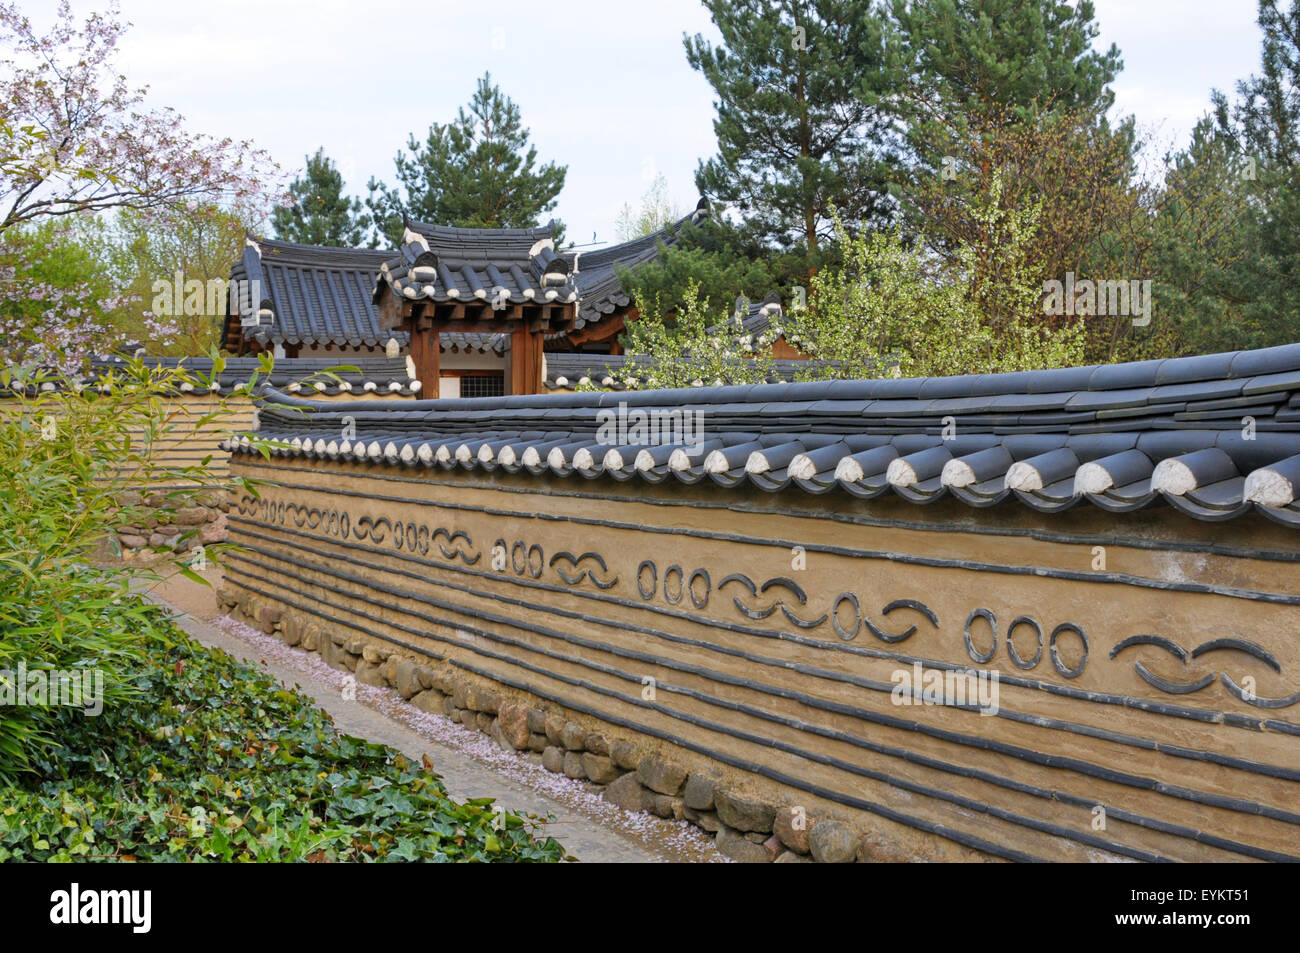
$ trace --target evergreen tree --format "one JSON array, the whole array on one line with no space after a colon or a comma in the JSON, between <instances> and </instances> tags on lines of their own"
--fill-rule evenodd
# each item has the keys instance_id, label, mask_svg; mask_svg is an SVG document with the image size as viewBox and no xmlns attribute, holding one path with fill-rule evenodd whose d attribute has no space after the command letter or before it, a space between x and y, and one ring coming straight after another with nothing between
<instances>
[{"instance_id":1,"label":"evergreen tree","mask_svg":"<svg viewBox=\"0 0 1300 953\"><path fill-rule=\"evenodd\" d=\"M1155 320L1139 331L1128 331L1132 346L1121 356L1140 358L1212 352L1269 345L1267 330L1245 313L1255 294L1247 273L1257 253L1257 232L1250 212L1252 184L1244 174L1247 170L1233 138L1223 135L1212 115L1204 117L1194 128L1188 146L1170 157L1154 220Z\"/></svg>"},{"instance_id":2,"label":"evergreen tree","mask_svg":"<svg viewBox=\"0 0 1300 953\"><path fill-rule=\"evenodd\" d=\"M414 220L461 227L534 227L542 215L554 209L568 169L551 162L537 167L537 149L529 143L529 130L523 126L520 109L484 74L471 101L451 123L432 125L423 144L410 135L406 152L395 157L397 189L371 179L367 202L373 217L377 240L400 241L403 211Z\"/></svg>"},{"instance_id":3,"label":"evergreen tree","mask_svg":"<svg viewBox=\"0 0 1300 953\"><path fill-rule=\"evenodd\" d=\"M903 109L910 124L909 143L915 148L938 127L960 118L976 124L1030 121L1048 108L1102 115L1114 102L1109 86L1123 66L1117 46L1100 53L1092 48L1098 32L1092 0L1071 3L1060 0L894 0L893 12L899 27L893 52L896 66L910 77Z\"/></svg>"},{"instance_id":4,"label":"evergreen tree","mask_svg":"<svg viewBox=\"0 0 1300 953\"><path fill-rule=\"evenodd\" d=\"M697 226L686 225L675 245L660 245L658 258L634 269L617 269L624 289L646 307L657 309L657 316L665 320L676 310L688 305L687 288L693 288L693 296L704 309L721 314L729 313L734 302L741 296L757 303L773 290L789 301L794 284L806 280L799 270L804 264L803 255L776 255L769 249L747 247L739 242L734 232L723 223L706 221Z\"/></svg>"},{"instance_id":5,"label":"evergreen tree","mask_svg":"<svg viewBox=\"0 0 1300 953\"><path fill-rule=\"evenodd\" d=\"M1116 256L1126 245L1109 240L1122 231L1144 224L1134 166L1135 130L1131 117L1113 126L1107 115L1114 98L1109 85L1123 66L1117 47L1094 49L1098 29L1090 0L892 0L898 28L890 59L895 74L906 77L894 102L906 135L906 160L895 186L910 231L957 268L960 249L974 249L971 265L985 277L980 284L994 293L976 295L980 307L991 314L1001 309L1000 280L989 270L997 257L994 238L974 212L986 202L999 178L998 200L1005 215L1022 214L1035 207L1040 225L1026 248L1026 268L1040 280L1064 280L1067 273L1115 278L1109 269L1135 267L1131 256ZM1105 353L1117 328L1095 320L1088 328L1093 352Z\"/></svg>"},{"instance_id":6,"label":"evergreen tree","mask_svg":"<svg viewBox=\"0 0 1300 953\"><path fill-rule=\"evenodd\" d=\"M275 209L271 219L278 237L283 240L306 244L353 247L359 246L363 242L365 227L364 208L358 199L343 196L343 177L321 147L313 156L307 157L305 171L289 187L289 204Z\"/></svg>"},{"instance_id":7,"label":"evergreen tree","mask_svg":"<svg viewBox=\"0 0 1300 953\"><path fill-rule=\"evenodd\" d=\"M1238 104L1230 110L1225 95L1218 93L1213 97L1218 128L1231 139L1240 158L1239 165L1252 200L1247 205L1252 222L1254 254L1246 259L1240 273L1240 286L1250 299L1245 309L1249 322L1261 328L1267 344L1300 341L1300 299L1295 290L1300 282L1300 0L1292 0L1289 11L1277 0L1260 0L1258 21L1263 31L1260 73L1238 84Z\"/></svg>"},{"instance_id":8,"label":"evergreen tree","mask_svg":"<svg viewBox=\"0 0 1300 953\"><path fill-rule=\"evenodd\" d=\"M1112 133L1105 118L1114 98L1109 86L1123 65L1115 46L1102 53L1092 49L1098 30L1091 1L1083 0L1076 5L1058 0L894 0L894 15L899 27L890 56L897 74L907 77L894 104L906 129L908 172L899 183L905 206L923 229L936 201L932 186L943 181L951 203L970 207L988 192L997 161L992 141L1022 138L1022 129L1050 131L1041 142L1069 137L1087 148L1129 154L1132 141L1131 121ZM1004 197L1013 201L1019 197L1012 169L1013 176ZM1026 201L1043 201L1050 211L1049 197L1029 196Z\"/></svg>"},{"instance_id":9,"label":"evergreen tree","mask_svg":"<svg viewBox=\"0 0 1300 953\"><path fill-rule=\"evenodd\" d=\"M888 220L892 212L887 187L893 125L881 103L891 87L885 67L886 18L875 0L703 0L723 38L717 48L699 35L684 39L688 62L705 76L715 92L717 155L697 168L696 183L702 194L739 213L745 237L804 251L809 267L815 266L823 240L833 233L830 216L832 207L856 227Z\"/></svg>"}]
</instances>

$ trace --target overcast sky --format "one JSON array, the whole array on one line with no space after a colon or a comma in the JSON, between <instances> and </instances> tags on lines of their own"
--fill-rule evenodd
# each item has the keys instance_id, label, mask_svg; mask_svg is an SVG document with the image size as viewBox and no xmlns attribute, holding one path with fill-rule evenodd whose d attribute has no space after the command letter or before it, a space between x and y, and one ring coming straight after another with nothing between
<instances>
[{"instance_id":1,"label":"overcast sky","mask_svg":"<svg viewBox=\"0 0 1300 953\"><path fill-rule=\"evenodd\" d=\"M477 79L485 70L520 107L541 159L568 164L568 176L556 212L576 242L614 240L613 224L623 202L636 203L658 171L685 212L697 201L692 177L698 161L714 152L711 88L685 61L682 33L714 35L706 11L696 0L571 0L559 4L494 0L121 0L123 16L133 24L121 45L121 66L132 83L149 85L152 102L177 108L197 132L251 139L288 170L301 169L304 156L322 145L344 173L348 188L360 195L370 175L393 182L393 157L411 131L423 136L432 121L447 122L472 94ZM1258 67L1259 45L1255 0L1095 0L1102 45L1118 44L1126 67L1114 85L1119 113L1133 113L1167 144L1182 143L1215 87L1227 90ZM27 0L36 20L48 22L55 0ZM97 0L73 0L77 12L103 7Z\"/></svg>"}]
</instances>

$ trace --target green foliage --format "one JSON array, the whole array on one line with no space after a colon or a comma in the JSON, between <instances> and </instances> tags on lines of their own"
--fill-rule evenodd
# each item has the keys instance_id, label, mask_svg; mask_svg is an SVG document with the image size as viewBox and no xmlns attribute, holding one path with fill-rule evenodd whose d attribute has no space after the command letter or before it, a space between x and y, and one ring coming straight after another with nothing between
<instances>
[{"instance_id":1,"label":"green foliage","mask_svg":"<svg viewBox=\"0 0 1300 953\"><path fill-rule=\"evenodd\" d=\"M725 308L711 309L709 300L700 298L698 284L689 280L677 306L670 312L657 300L636 298L641 317L627 324L622 340L628 357L618 376L626 385L643 389L692 387L714 385L764 382L772 373L772 361L767 348L775 334L760 340L747 340L725 315Z\"/></svg>"},{"instance_id":2,"label":"green foliage","mask_svg":"<svg viewBox=\"0 0 1300 953\"><path fill-rule=\"evenodd\" d=\"M1113 259L1094 260L1103 235L1116 235L1132 224L1138 197L1132 185L1134 136L1131 118L1112 128L1107 115L1114 98L1110 86L1122 65L1117 48L1098 52L1093 45L1099 31L1091 2L1067 3L1056 0L990 0L976 4L947 0L894 1L894 13L899 26L891 52L896 70L906 77L894 102L908 147L908 159L894 183L908 229L957 266L956 248L987 241L972 211L988 201L995 175L1002 175L999 196L1005 211L1025 212L1037 204L1040 225L1028 253L1039 280L1063 280L1067 271L1083 274L1093 264L1107 277Z\"/></svg>"},{"instance_id":3,"label":"green foliage","mask_svg":"<svg viewBox=\"0 0 1300 953\"><path fill-rule=\"evenodd\" d=\"M623 205L616 222L617 241L624 242L652 234L681 219L683 215L679 208L670 198L666 179L662 173L658 173L642 198L638 209L634 211L629 203Z\"/></svg>"},{"instance_id":4,"label":"green foliage","mask_svg":"<svg viewBox=\"0 0 1300 953\"><path fill-rule=\"evenodd\" d=\"M1260 73L1237 85L1237 103L1231 108L1222 93L1214 95L1214 115L1220 134L1230 139L1246 195L1243 211L1247 224L1244 242L1252 253L1241 258L1236 273L1238 297L1246 299L1242 311L1246 326L1260 329L1260 340L1268 344L1293 342L1300 338L1300 298L1295 291L1300 282L1300 0L1292 0L1287 10L1284 0L1260 0L1258 21L1263 33Z\"/></svg>"},{"instance_id":5,"label":"green foliage","mask_svg":"<svg viewBox=\"0 0 1300 953\"><path fill-rule=\"evenodd\" d=\"M196 427L221 427L230 395L200 416L187 412L183 402L166 399L184 384L207 387L223 368L216 354L212 377L130 361L100 379L108 392L45 372L0 368L0 385L17 390L0 408L0 670L98 671L101 689L79 705L0 704L0 861L137 860L560 860L564 852L553 839L538 840L531 820L492 810L490 800L453 803L428 766L413 765L389 749L338 735L322 712L252 669L190 643L138 589L152 574L104 568L94 562L120 526L172 520L178 510L225 488L211 474L211 457L196 465L165 469L151 451ZM217 556L220 546L205 546L205 558Z\"/></svg>"},{"instance_id":6,"label":"green foliage","mask_svg":"<svg viewBox=\"0 0 1300 953\"><path fill-rule=\"evenodd\" d=\"M455 122L432 125L423 144L411 135L406 146L410 154L399 153L395 159L399 188L394 189L371 179L367 204L374 219L373 243L400 244L404 211L414 220L443 225L489 228L536 226L540 216L553 210L564 184L567 167L550 162L537 167L537 149L529 143L529 130L523 127L520 109L484 74L467 109L461 107Z\"/></svg>"},{"instance_id":7,"label":"green foliage","mask_svg":"<svg viewBox=\"0 0 1300 953\"><path fill-rule=\"evenodd\" d=\"M137 696L91 719L65 713L59 729L67 744L57 754L38 758L36 774L5 790L0 809L0 861L470 861L559 861L566 857L558 841L539 837L535 819L493 809L491 798L454 803L428 765L414 764L391 749L337 733L328 716L295 691L284 690L269 677L218 652L210 652L173 631L168 639L154 639L136 673Z\"/></svg>"},{"instance_id":8,"label":"green foliage","mask_svg":"<svg viewBox=\"0 0 1300 953\"><path fill-rule=\"evenodd\" d=\"M974 212L988 240L983 246L964 245L957 250L957 270L919 248L906 245L897 232L852 236L837 222L844 258L843 267L825 269L813 277L809 309L792 311L784 327L787 340L815 359L837 363L833 366L809 367L808 376L856 378L987 373L1074 365L1082 358L1083 327L1077 318L1054 329L1042 319L1040 288L1033 278L1026 253L1037 225L1037 209L1008 213L1000 204L1000 179L996 179L994 193ZM977 306L988 299L1001 302L997 311Z\"/></svg>"},{"instance_id":9,"label":"green foliage","mask_svg":"<svg viewBox=\"0 0 1300 953\"><path fill-rule=\"evenodd\" d=\"M116 287L111 275L105 274L90 238L97 229L93 220L62 220L47 219L35 225L7 229L0 250L0 273L14 275L16 280L11 283L18 290L0 289L4 318L31 327L40 323L51 306L49 289L76 290L58 303L65 316L79 323L98 324L107 322L113 311ZM35 292L29 296L18 293L29 289Z\"/></svg>"},{"instance_id":10,"label":"green foliage","mask_svg":"<svg viewBox=\"0 0 1300 953\"><path fill-rule=\"evenodd\" d=\"M1211 112L1196 125L1187 146L1168 157L1164 184L1150 229L1153 239L1148 259L1155 280L1155 316L1150 326L1141 329L1118 328L1124 335L1116 356L1133 358L1200 353L1279 345L1300 339L1300 299L1293 293L1300 276L1300 0L1292 0L1289 12L1282 3L1261 0L1259 21L1264 33L1260 73L1238 84L1235 103L1220 91L1213 94Z\"/></svg>"},{"instance_id":11,"label":"green foliage","mask_svg":"<svg viewBox=\"0 0 1300 953\"><path fill-rule=\"evenodd\" d=\"M364 207L359 199L343 196L343 176L321 147L314 155L305 158L305 171L289 187L288 204L276 208L271 215L278 239L296 243L333 246L357 247L362 244L367 224Z\"/></svg>"},{"instance_id":12,"label":"green foliage","mask_svg":"<svg viewBox=\"0 0 1300 953\"><path fill-rule=\"evenodd\" d=\"M910 80L902 111L909 124L908 142L922 159L932 158L942 142L941 129L967 120L980 127L994 121L1027 122L1047 108L1103 115L1115 98L1109 86L1123 66L1119 48L1093 49L1099 30L1091 0L1074 3L1052 0L893 0L893 14L899 29L891 36L898 41L890 50L898 70Z\"/></svg>"},{"instance_id":13,"label":"green foliage","mask_svg":"<svg viewBox=\"0 0 1300 953\"><path fill-rule=\"evenodd\" d=\"M780 254L747 242L724 223L707 220L696 226L688 225L683 228L677 243L661 248L658 260L639 266L634 272L624 269L618 270L624 288L645 307L656 309L651 314L667 320L685 302L686 292L691 284L697 285L697 297L714 303L717 308L724 309L742 295L752 301L759 301L774 290L787 298L796 284L807 284L802 272L807 260L799 254Z\"/></svg>"},{"instance_id":14,"label":"green foliage","mask_svg":"<svg viewBox=\"0 0 1300 953\"><path fill-rule=\"evenodd\" d=\"M1145 328L1127 331L1124 355L1142 357L1152 352L1203 353L1282 342L1270 339L1267 327L1246 317L1246 310L1255 293L1245 276L1257 254L1255 231L1250 213L1251 184L1243 174L1245 166L1231 139L1220 134L1208 116L1195 126L1189 146L1170 158L1161 210L1154 223L1153 270L1159 278L1152 293L1157 305L1153 322Z\"/></svg>"},{"instance_id":15,"label":"green foliage","mask_svg":"<svg viewBox=\"0 0 1300 953\"><path fill-rule=\"evenodd\" d=\"M699 34L685 40L688 63L706 77L715 94L718 155L698 167L695 180L701 193L738 212L746 237L805 253L805 274L813 267L820 242L831 233L829 210L835 204L846 220L866 228L890 218L887 186L892 120L882 103L895 85L884 63L888 18L875 0L826 0L813 4L787 0L704 0L723 41L717 48Z\"/></svg>"},{"instance_id":16,"label":"green foliage","mask_svg":"<svg viewBox=\"0 0 1300 953\"><path fill-rule=\"evenodd\" d=\"M208 203L143 211L124 209L111 219L86 228L85 239L97 249L105 270L125 299L108 316L121 341L140 342L150 355L201 355L219 345L226 304L226 285L233 265L243 251L246 234L258 224L258 213L247 207L222 208ZM198 314L176 313L172 288L179 272L185 282L198 280L206 289L210 280L221 282L220 309ZM169 332L164 336L158 330L165 325Z\"/></svg>"},{"instance_id":17,"label":"green foliage","mask_svg":"<svg viewBox=\"0 0 1300 953\"><path fill-rule=\"evenodd\" d=\"M15 670L20 662L29 670L100 671L106 705L128 697L145 642L158 633L158 621L132 592L132 575L99 569L92 563L97 551L116 546L114 528L170 519L179 509L224 489L212 473L211 458L180 468L165 468L151 451L197 427L219 426L228 412L225 398L211 411L198 416L164 397L185 382L200 386L207 381L186 370L147 368L135 360L104 378L111 390L79 389L74 382L51 373L8 367L0 369L0 386L19 390L0 405L0 640L0 669ZM0 777L29 769L32 760L64 743L53 730L61 709L45 705L0 705ZM204 556L215 559L220 547L210 546Z\"/></svg>"},{"instance_id":18,"label":"green foliage","mask_svg":"<svg viewBox=\"0 0 1300 953\"><path fill-rule=\"evenodd\" d=\"M907 247L896 232L877 232L853 237L841 230L845 260L844 267L824 270L813 277L810 308L792 311L785 324L786 340L816 360L840 362L838 368L818 371L810 366L807 376L860 378L925 375L948 372L961 365L968 348L983 350L992 342L971 309L965 307L964 289L920 250Z\"/></svg>"}]
</instances>

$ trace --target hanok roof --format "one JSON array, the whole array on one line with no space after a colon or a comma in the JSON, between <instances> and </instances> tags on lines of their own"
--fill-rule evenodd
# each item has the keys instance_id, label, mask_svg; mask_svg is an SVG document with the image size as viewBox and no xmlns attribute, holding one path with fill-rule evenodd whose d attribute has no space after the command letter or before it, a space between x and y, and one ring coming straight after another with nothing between
<instances>
[{"instance_id":1,"label":"hanok roof","mask_svg":"<svg viewBox=\"0 0 1300 953\"><path fill-rule=\"evenodd\" d=\"M783 313L783 308L778 295L772 294L759 303L750 305L748 312L740 322L744 333L752 335L760 334L770 329L774 320L779 320Z\"/></svg>"},{"instance_id":2,"label":"hanok roof","mask_svg":"<svg viewBox=\"0 0 1300 953\"><path fill-rule=\"evenodd\" d=\"M228 315L223 340L230 346L243 337L265 346L276 344L295 346L385 347L391 339L401 348L409 342L408 332L381 330L372 295L376 274L392 251L303 245L269 240L247 242L242 259L232 268L232 282L260 280L261 300L254 302L248 297L252 284L239 284L241 322ZM506 340L499 334L471 333L440 334L441 351L504 354Z\"/></svg>"},{"instance_id":3,"label":"hanok roof","mask_svg":"<svg viewBox=\"0 0 1300 953\"><path fill-rule=\"evenodd\" d=\"M750 343L759 335L771 329L775 321L779 325L783 310L779 297L775 292L765 297L762 302L748 304L743 312L739 310L744 304L744 299L738 299L736 309L726 319L709 329L713 334L734 336L738 341L748 336Z\"/></svg>"},{"instance_id":4,"label":"hanok roof","mask_svg":"<svg viewBox=\"0 0 1300 953\"><path fill-rule=\"evenodd\" d=\"M376 272L392 252L382 250L338 248L249 239L240 260L230 274L239 298L239 319L227 316L223 337L228 347L242 336L264 345L275 344L295 346L332 345L343 347L384 347L391 338L405 345L406 334L381 329L372 296ZM260 290L260 300L251 300L255 288Z\"/></svg>"},{"instance_id":5,"label":"hanok roof","mask_svg":"<svg viewBox=\"0 0 1300 953\"><path fill-rule=\"evenodd\" d=\"M653 368L654 362L645 356L614 355L591 353L573 353L547 352L544 385L549 389L570 388L580 384L593 384L600 387L621 390L627 389L625 369L630 361L640 368ZM801 371L828 366L829 362L782 360L772 360L768 383L794 381Z\"/></svg>"},{"instance_id":6,"label":"hanok roof","mask_svg":"<svg viewBox=\"0 0 1300 953\"><path fill-rule=\"evenodd\" d=\"M513 304L577 301L577 291L568 280L569 264L554 252L554 224L533 229L487 229L453 228L412 222L407 225L400 254L381 263L373 289L372 301L379 302L385 289L405 299L438 302L488 302L499 308Z\"/></svg>"},{"instance_id":7,"label":"hanok roof","mask_svg":"<svg viewBox=\"0 0 1300 953\"><path fill-rule=\"evenodd\" d=\"M453 228L408 221L400 253L381 264L372 299L379 304L386 292L408 301L425 301L438 304L476 302L493 304L498 311L515 304L575 304L572 329L579 329L631 304L617 274L620 267L633 268L657 258L659 243L675 243L684 225L707 218L707 203L702 199L693 213L648 236L593 252L556 253L553 240L555 225L525 229L493 229Z\"/></svg>"},{"instance_id":8,"label":"hanok roof","mask_svg":"<svg viewBox=\"0 0 1300 953\"><path fill-rule=\"evenodd\" d=\"M1086 502L1121 513L1165 502L1200 520L1226 520L1254 509L1285 525L1300 528L1300 344L1267 349L1134 363L994 375L780 384L679 390L425 401L397 404L311 404L270 392L262 413L262 437L289 442L281 454L396 465L475 469L692 483L708 479L730 488L746 482L766 491L844 492L866 499L890 492L918 504L950 496L978 508L1012 498L1047 514ZM620 405L646 411L702 411L704 430L700 444L648 441L613 447L598 440L599 412ZM337 439L340 414L354 415L358 437L352 442ZM247 435L235 443L248 451Z\"/></svg>"},{"instance_id":9,"label":"hanok roof","mask_svg":"<svg viewBox=\"0 0 1300 953\"><path fill-rule=\"evenodd\" d=\"M578 314L575 320L575 330L596 322L606 315L630 305L631 301L618 276L619 268L633 269L658 258L660 244L672 245L679 241L682 230L687 224L697 224L709 216L707 200L700 199L695 210L690 214L656 232L631 241L590 252L573 253L572 279L579 292Z\"/></svg>"}]
</instances>

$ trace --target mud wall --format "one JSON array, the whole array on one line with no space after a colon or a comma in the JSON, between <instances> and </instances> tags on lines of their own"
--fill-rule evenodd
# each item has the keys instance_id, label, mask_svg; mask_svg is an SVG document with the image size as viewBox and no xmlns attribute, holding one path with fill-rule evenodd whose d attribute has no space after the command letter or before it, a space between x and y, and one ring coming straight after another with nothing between
<instances>
[{"instance_id":1,"label":"mud wall","mask_svg":"<svg viewBox=\"0 0 1300 953\"><path fill-rule=\"evenodd\" d=\"M980 511L949 500L929 506L724 488L558 478L241 456L232 461L233 473L277 484L230 499L229 534L243 550L226 556L226 597L246 610L275 612L271 626L338 647L394 686L399 665L428 674L407 695L433 691L448 714L492 732L501 705L554 719L555 732L520 730L513 747L576 753L553 768L578 777L586 734L606 748L618 739L675 768L667 794L637 765L594 763L620 803L699 822L747 860L810 851L790 819L851 831L856 849L822 847L819 859L1276 860L1300 857L1300 548L1289 531L1252 516L1221 524L1201 523L1164 508L1118 517L1085 506L1046 517L1011 503ZM691 779L709 779L708 808L692 807L685 795ZM755 808L721 812L714 792ZM478 710L467 701L474 691L489 693L493 704ZM576 748L558 743L567 723Z\"/></svg>"}]
</instances>

